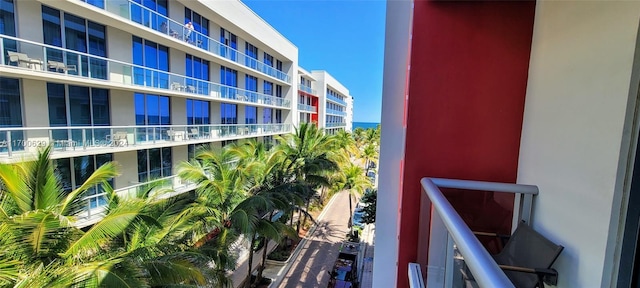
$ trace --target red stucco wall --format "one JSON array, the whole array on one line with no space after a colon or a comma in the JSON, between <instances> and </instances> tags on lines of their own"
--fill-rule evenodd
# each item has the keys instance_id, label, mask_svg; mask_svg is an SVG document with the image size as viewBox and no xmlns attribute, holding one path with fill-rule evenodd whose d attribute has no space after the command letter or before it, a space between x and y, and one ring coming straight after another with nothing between
<instances>
[{"instance_id":1,"label":"red stucco wall","mask_svg":"<svg viewBox=\"0 0 640 288\"><path fill-rule=\"evenodd\" d=\"M418 246L427 246L424 238L418 239L421 189L419 179L425 176L515 183L532 35L535 2L431 1L415 1L411 51L404 176L402 189L398 273L398 287L407 287L407 263L426 259L424 252L418 255ZM447 196L475 229L496 229L507 233L510 228L513 196L508 194L463 194L450 190Z\"/></svg>"}]
</instances>

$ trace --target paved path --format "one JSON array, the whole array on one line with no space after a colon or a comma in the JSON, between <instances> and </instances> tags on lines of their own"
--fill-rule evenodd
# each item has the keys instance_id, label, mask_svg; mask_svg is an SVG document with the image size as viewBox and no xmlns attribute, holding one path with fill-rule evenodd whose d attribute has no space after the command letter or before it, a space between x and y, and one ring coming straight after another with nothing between
<instances>
[{"instance_id":1,"label":"paved path","mask_svg":"<svg viewBox=\"0 0 640 288\"><path fill-rule=\"evenodd\" d=\"M341 191L327 208L324 217L319 221L318 226L314 233L308 237L297 258L292 264L291 267L284 277L279 287L283 288L296 287L327 287L329 280L329 274L327 273L332 267L338 255L338 251L340 244L345 238L349 230L347 226L349 217L349 203L347 191Z\"/></svg>"}]
</instances>

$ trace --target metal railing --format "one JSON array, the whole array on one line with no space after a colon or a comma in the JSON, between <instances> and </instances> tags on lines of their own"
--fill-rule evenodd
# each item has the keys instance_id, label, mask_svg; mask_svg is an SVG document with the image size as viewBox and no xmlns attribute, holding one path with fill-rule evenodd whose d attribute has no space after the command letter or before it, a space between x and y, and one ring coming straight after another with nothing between
<instances>
[{"instance_id":1,"label":"metal railing","mask_svg":"<svg viewBox=\"0 0 640 288\"><path fill-rule=\"evenodd\" d=\"M344 122L338 122L334 123L326 123L326 125L325 126L329 128L336 127L341 127L346 126L346 123Z\"/></svg>"},{"instance_id":2,"label":"metal railing","mask_svg":"<svg viewBox=\"0 0 640 288\"><path fill-rule=\"evenodd\" d=\"M314 106L303 104L299 103L298 106L298 110L310 112L314 113L317 112L317 108Z\"/></svg>"},{"instance_id":3,"label":"metal railing","mask_svg":"<svg viewBox=\"0 0 640 288\"><path fill-rule=\"evenodd\" d=\"M129 0L109 0L103 9L109 12L168 36L185 42L199 48L257 71L281 80L290 84L291 80L288 74L243 53L206 35L192 29L187 29L184 24L156 12L144 6Z\"/></svg>"},{"instance_id":4,"label":"metal railing","mask_svg":"<svg viewBox=\"0 0 640 288\"><path fill-rule=\"evenodd\" d=\"M342 111L331 109L326 109L326 113L329 114L336 115L345 116L348 114L344 111Z\"/></svg>"},{"instance_id":5,"label":"metal railing","mask_svg":"<svg viewBox=\"0 0 640 288\"><path fill-rule=\"evenodd\" d=\"M105 80L118 85L141 86L159 89L165 89L169 91L199 95L220 99L226 99L289 108L290 101L282 98L195 78L133 64L49 45L0 34L0 60L0 65L13 66L21 68L75 76L100 80ZM16 47L4 47L10 42L14 42Z\"/></svg>"},{"instance_id":6,"label":"metal railing","mask_svg":"<svg viewBox=\"0 0 640 288\"><path fill-rule=\"evenodd\" d=\"M298 89L299 87L299 91L300 90L313 95L317 95L315 90L308 86L301 84L299 84Z\"/></svg>"},{"instance_id":7,"label":"metal railing","mask_svg":"<svg viewBox=\"0 0 640 288\"><path fill-rule=\"evenodd\" d=\"M425 193L422 198L423 203L422 207L432 208L429 237L427 276L427 287L463 287L461 271L466 271L472 275L465 275L481 287L515 287L457 212L438 188L450 188L471 190L513 193L517 194L515 207L520 207L514 213L514 223L521 221L530 222L533 196L538 194L537 186L503 183L433 178L421 178L421 185Z\"/></svg>"},{"instance_id":8,"label":"metal railing","mask_svg":"<svg viewBox=\"0 0 640 288\"><path fill-rule=\"evenodd\" d=\"M326 95L327 99L338 103L344 105L342 106L347 106L347 104L344 100L332 95L327 93Z\"/></svg>"},{"instance_id":9,"label":"metal railing","mask_svg":"<svg viewBox=\"0 0 640 288\"><path fill-rule=\"evenodd\" d=\"M0 127L0 158L11 157L17 152L34 152L40 147L52 145L55 152L87 150L92 149L121 149L125 147L152 145L160 143L170 143L182 145L191 143L201 143L240 137L252 137L280 133L291 132L291 124L201 124L199 125L150 125L128 126L76 126L54 127Z\"/></svg>"}]
</instances>

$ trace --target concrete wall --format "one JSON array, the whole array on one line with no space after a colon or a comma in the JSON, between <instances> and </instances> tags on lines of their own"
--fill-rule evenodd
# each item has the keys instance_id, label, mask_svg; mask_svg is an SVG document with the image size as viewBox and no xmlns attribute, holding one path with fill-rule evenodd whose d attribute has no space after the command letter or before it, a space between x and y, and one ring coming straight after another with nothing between
<instances>
[{"instance_id":1,"label":"concrete wall","mask_svg":"<svg viewBox=\"0 0 640 288\"><path fill-rule=\"evenodd\" d=\"M16 28L18 37L37 42L43 43L43 39L42 12L41 3L37 1L12 1L14 2L17 14L16 19L17 24Z\"/></svg>"},{"instance_id":2,"label":"concrete wall","mask_svg":"<svg viewBox=\"0 0 640 288\"><path fill-rule=\"evenodd\" d=\"M541 1L537 4L519 162L518 182L538 185L540 190L534 206L534 227L556 242L566 246L555 265L560 274L558 287L613 287L617 262L618 224L623 213L621 204L628 187L624 188L625 176L630 173L627 167L627 158L633 146L630 135L633 118L634 103L638 88L637 78L632 82L632 67L637 47L640 1Z\"/></svg>"},{"instance_id":3,"label":"concrete wall","mask_svg":"<svg viewBox=\"0 0 640 288\"><path fill-rule=\"evenodd\" d=\"M409 1L388 1L386 9L385 55L384 62L382 98L381 133L381 147L379 161L379 178L378 187L379 191L388 191L388 193L379 193L376 211L376 227L375 240L376 246L385 248L375 250L373 270L373 287L395 287L398 277L405 277L405 275L397 275L398 268L397 264L399 240L398 236L399 224L399 212L398 212L405 143L405 134L404 97L407 93L405 84L407 80L410 48L409 43L412 21L411 17L413 4ZM324 107L326 100L325 96L321 96L320 105ZM319 120L324 123L324 112ZM320 95L326 95L326 91L320 91Z\"/></svg>"},{"instance_id":4,"label":"concrete wall","mask_svg":"<svg viewBox=\"0 0 640 288\"><path fill-rule=\"evenodd\" d=\"M110 96L111 122L113 126L118 126L135 125L136 121L135 117L134 100L133 92L117 90L110 90Z\"/></svg>"},{"instance_id":5,"label":"concrete wall","mask_svg":"<svg viewBox=\"0 0 640 288\"><path fill-rule=\"evenodd\" d=\"M115 178L115 189L123 188L129 186L133 185L138 182L138 172L137 155L137 151L126 151L126 152L113 153L113 161L118 163L120 166L120 176Z\"/></svg>"}]
</instances>

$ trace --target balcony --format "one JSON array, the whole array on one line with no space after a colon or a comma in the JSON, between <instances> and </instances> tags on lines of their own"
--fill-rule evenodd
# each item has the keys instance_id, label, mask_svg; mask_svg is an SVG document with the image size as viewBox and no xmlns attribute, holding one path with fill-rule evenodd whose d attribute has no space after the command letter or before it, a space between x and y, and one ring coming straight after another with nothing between
<instances>
[{"instance_id":1,"label":"balcony","mask_svg":"<svg viewBox=\"0 0 640 288\"><path fill-rule=\"evenodd\" d=\"M325 125L327 128L342 127L346 126L346 123L344 122L336 122L334 123L326 123L326 125Z\"/></svg>"},{"instance_id":2,"label":"balcony","mask_svg":"<svg viewBox=\"0 0 640 288\"><path fill-rule=\"evenodd\" d=\"M314 113L317 113L317 107L309 105L299 103L298 106L298 110L303 111Z\"/></svg>"},{"instance_id":3,"label":"balcony","mask_svg":"<svg viewBox=\"0 0 640 288\"><path fill-rule=\"evenodd\" d=\"M477 193L477 191L489 191L497 193L512 193L516 195L512 223L530 223L534 198L538 193L537 186L501 183L433 178L422 178L421 183L424 192L421 196L421 215L426 216L420 219L421 235L428 235L426 239L420 239L420 243L428 243L427 248L418 253L428 255L428 259L419 259L423 264L410 263L408 269L410 287L460 287L514 287L515 279L521 281L522 274L535 284L544 283L555 286L557 279L557 272L549 267L541 267L533 269L517 267L517 262L527 262L531 265L541 265L544 251L535 245L538 240L530 235L524 236L521 243L534 253L522 253L518 256L526 255L529 259L524 261L509 257L510 266L498 264L477 237L477 235L487 236L491 233L474 233L444 195L439 188L463 189L465 193ZM552 277L535 275L540 273L548 273ZM551 266L557 255L550 255L553 260L547 265ZM504 271L519 271L508 276ZM504 250L514 250L509 248L510 240ZM518 246L518 251L528 250ZM548 247L549 243L540 243ZM426 281L422 278L426 274ZM554 252L560 253L561 249Z\"/></svg>"},{"instance_id":4,"label":"balcony","mask_svg":"<svg viewBox=\"0 0 640 288\"><path fill-rule=\"evenodd\" d=\"M183 41L201 49L231 61L291 84L291 78L284 72L280 71L273 67L261 62L254 58L242 53L199 32L185 28L184 24L178 22L160 14L137 3L127 0L111 0L105 1L106 5L104 10L133 22L144 26L169 37ZM91 6L97 8L101 7Z\"/></svg>"},{"instance_id":5,"label":"balcony","mask_svg":"<svg viewBox=\"0 0 640 288\"><path fill-rule=\"evenodd\" d=\"M328 100L329 100L342 105L345 106L347 106L347 104L344 100L332 95L328 94L326 94L327 101Z\"/></svg>"},{"instance_id":6,"label":"balcony","mask_svg":"<svg viewBox=\"0 0 640 288\"><path fill-rule=\"evenodd\" d=\"M114 192L120 196L135 195L142 191L146 191L152 188L158 191L172 191L168 193L163 194L158 198L169 198L184 193L188 192L196 188L195 184L190 182L186 182L176 175L171 176L154 180L144 183L135 184L130 186L119 189L115 189ZM107 193L103 192L101 193L95 193L84 198L85 206L80 213L76 215L78 220L75 224L80 228L86 227L94 224L104 217L105 210L107 203Z\"/></svg>"},{"instance_id":7,"label":"balcony","mask_svg":"<svg viewBox=\"0 0 640 288\"><path fill-rule=\"evenodd\" d=\"M229 125L211 124L209 125L118 126L53 127L24 127L0 128L0 162L10 162L21 161L25 158L33 156L39 147L52 145L54 150L51 158L60 158L103 153L110 153L160 147L167 147L210 142L280 134L290 132L291 124L239 124Z\"/></svg>"},{"instance_id":8,"label":"balcony","mask_svg":"<svg viewBox=\"0 0 640 288\"><path fill-rule=\"evenodd\" d=\"M309 94L316 95L317 95L316 90L315 90L308 86L301 84L299 84L298 89L305 92Z\"/></svg>"},{"instance_id":9,"label":"balcony","mask_svg":"<svg viewBox=\"0 0 640 288\"><path fill-rule=\"evenodd\" d=\"M341 116L345 116L348 114L344 111L342 111L331 109L326 109L326 114L337 115Z\"/></svg>"},{"instance_id":10,"label":"balcony","mask_svg":"<svg viewBox=\"0 0 640 288\"><path fill-rule=\"evenodd\" d=\"M268 106L290 108L290 101L282 98L190 77L88 54L4 35L0 35L0 53L5 56L0 58L0 66L11 67L19 70L14 72L29 73L33 72L44 73L48 75L59 75L94 80L113 85L110 87L145 87L188 96L203 96L216 99L224 99Z\"/></svg>"}]
</instances>

